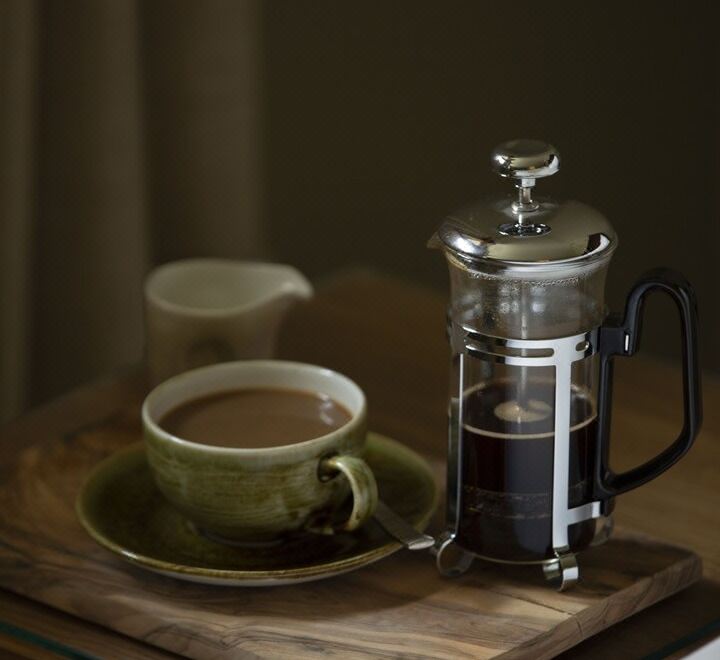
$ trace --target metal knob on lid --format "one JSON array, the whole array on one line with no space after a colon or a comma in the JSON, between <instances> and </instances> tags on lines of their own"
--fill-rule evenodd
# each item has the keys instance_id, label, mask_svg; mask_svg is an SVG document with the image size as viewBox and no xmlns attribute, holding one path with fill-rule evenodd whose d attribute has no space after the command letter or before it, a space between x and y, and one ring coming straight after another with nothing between
<instances>
[{"instance_id":1,"label":"metal knob on lid","mask_svg":"<svg viewBox=\"0 0 720 660\"><path fill-rule=\"evenodd\" d=\"M538 140L518 139L503 143L494 149L491 156L492 167L497 174L505 178L515 179L515 186L518 190L518 200L512 204L512 209L517 218L516 223L507 223L500 227L500 232L506 235L524 236L541 235L551 230L547 225L533 221L527 216L540 208L539 202L532 199L532 191L536 179L553 175L559 170L560 160L558 151L550 144Z\"/></svg>"},{"instance_id":2,"label":"metal knob on lid","mask_svg":"<svg viewBox=\"0 0 720 660\"><path fill-rule=\"evenodd\" d=\"M504 274L534 272L561 267L573 268L608 258L618 244L616 234L606 218L596 210L580 202L569 200L561 201L538 195L534 197L534 187L539 179L559 172L560 158L558 151L551 144L538 140L517 139L505 142L494 149L491 158L492 169L501 177L513 180L518 195L484 198L459 209L444 218L431 244L448 250L448 255L484 271L501 270Z\"/></svg>"},{"instance_id":3,"label":"metal knob on lid","mask_svg":"<svg viewBox=\"0 0 720 660\"><path fill-rule=\"evenodd\" d=\"M517 139L503 143L494 149L491 156L491 161L495 172L502 177L524 179L530 180L525 185L531 188L534 184L534 179L554 175L559 169L560 160L558 151L550 144L538 140L524 139Z\"/></svg>"}]
</instances>

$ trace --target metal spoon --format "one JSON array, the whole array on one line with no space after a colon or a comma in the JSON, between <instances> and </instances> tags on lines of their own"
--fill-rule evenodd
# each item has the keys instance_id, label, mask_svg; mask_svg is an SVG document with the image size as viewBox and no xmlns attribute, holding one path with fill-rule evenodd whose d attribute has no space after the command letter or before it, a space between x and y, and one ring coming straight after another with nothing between
<instances>
[{"instance_id":1,"label":"metal spoon","mask_svg":"<svg viewBox=\"0 0 720 660\"><path fill-rule=\"evenodd\" d=\"M435 541L432 536L419 532L405 520L393 511L383 502L379 500L376 509L374 513L374 517L384 530L392 537L401 543L409 550L421 550L429 548L434 545Z\"/></svg>"}]
</instances>

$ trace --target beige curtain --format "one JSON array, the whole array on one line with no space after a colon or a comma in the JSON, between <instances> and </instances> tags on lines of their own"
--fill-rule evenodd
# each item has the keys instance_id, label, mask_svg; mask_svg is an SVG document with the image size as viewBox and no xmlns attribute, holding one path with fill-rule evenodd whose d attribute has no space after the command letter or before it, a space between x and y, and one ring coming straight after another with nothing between
<instances>
[{"instance_id":1,"label":"beige curtain","mask_svg":"<svg viewBox=\"0 0 720 660\"><path fill-rule=\"evenodd\" d=\"M66 0L57 3L34 0L0 0L0 418L7 419L29 406L105 372L140 359L142 348L142 280L152 264L192 255L256 257L264 253L260 228L259 131L259 13L257 0L223 1Z\"/></svg>"}]
</instances>

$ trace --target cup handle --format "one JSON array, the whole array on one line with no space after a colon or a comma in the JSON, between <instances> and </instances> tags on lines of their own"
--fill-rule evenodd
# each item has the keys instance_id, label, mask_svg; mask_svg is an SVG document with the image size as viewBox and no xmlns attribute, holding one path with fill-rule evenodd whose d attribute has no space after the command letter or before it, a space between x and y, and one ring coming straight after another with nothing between
<instances>
[{"instance_id":1,"label":"cup handle","mask_svg":"<svg viewBox=\"0 0 720 660\"><path fill-rule=\"evenodd\" d=\"M351 487L353 499L352 511L346 521L334 526L334 531L352 531L358 528L368 521L375 511L378 499L378 491L375 478L370 468L364 460L358 457L347 455L335 455L321 460L319 473L322 477L329 478L341 473L346 477Z\"/></svg>"}]
</instances>

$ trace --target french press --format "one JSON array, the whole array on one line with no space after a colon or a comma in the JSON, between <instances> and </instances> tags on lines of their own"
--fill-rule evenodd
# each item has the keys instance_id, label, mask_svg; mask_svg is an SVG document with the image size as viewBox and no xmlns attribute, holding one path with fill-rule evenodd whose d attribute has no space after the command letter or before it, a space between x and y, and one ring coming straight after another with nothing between
<instances>
[{"instance_id":1,"label":"french press","mask_svg":"<svg viewBox=\"0 0 720 660\"><path fill-rule=\"evenodd\" d=\"M557 173L560 155L552 146L535 140L514 140L501 145L491 154L494 172L514 181L517 196L477 203L447 217L429 244L444 250L450 270L451 296L448 312L448 333L452 355L447 484L447 528L434 547L439 571L450 576L465 571L475 557L503 563L536 564L563 590L579 579L576 553L609 537L614 497L653 479L680 459L692 445L701 424L701 394L697 352L695 295L689 283L678 273L664 268L649 272L634 285L627 299L624 317L605 314L604 287L607 268L618 243L615 231L601 213L578 201L555 202L532 194L537 179ZM684 386L684 425L678 438L663 452L639 467L617 474L608 466L608 455L614 356L632 356L638 348L643 302L654 291L666 292L675 302L681 319Z\"/></svg>"}]
</instances>

